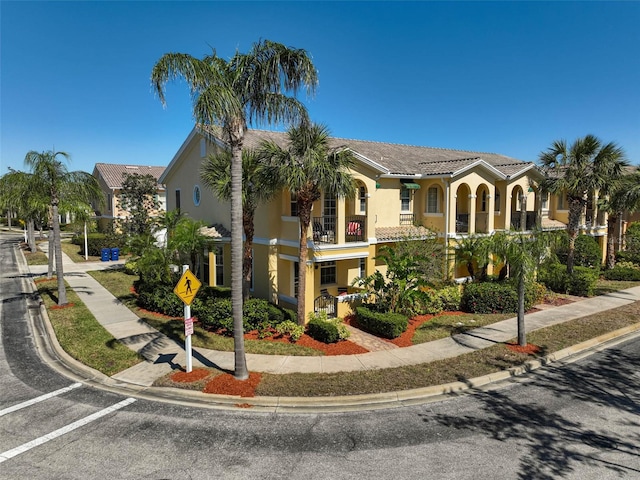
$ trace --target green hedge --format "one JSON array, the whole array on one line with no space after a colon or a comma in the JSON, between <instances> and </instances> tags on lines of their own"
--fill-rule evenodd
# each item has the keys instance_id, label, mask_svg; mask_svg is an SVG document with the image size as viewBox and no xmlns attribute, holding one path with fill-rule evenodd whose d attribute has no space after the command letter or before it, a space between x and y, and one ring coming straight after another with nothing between
<instances>
[{"instance_id":1,"label":"green hedge","mask_svg":"<svg viewBox=\"0 0 640 480\"><path fill-rule=\"evenodd\" d=\"M544 284L548 288L554 292L563 294L567 292L569 277L566 266L559 263L548 263L541 266L538 272L537 278L539 282Z\"/></svg>"},{"instance_id":2,"label":"green hedge","mask_svg":"<svg viewBox=\"0 0 640 480\"><path fill-rule=\"evenodd\" d=\"M466 312L487 314L490 313L506 313L517 312L518 306L518 296L516 291L509 282L483 282L481 283L470 283L465 285L461 301L461 309Z\"/></svg>"},{"instance_id":3,"label":"green hedge","mask_svg":"<svg viewBox=\"0 0 640 480\"><path fill-rule=\"evenodd\" d=\"M627 281L640 281L640 268L616 266L612 269L608 270L603 273L604 278L608 280Z\"/></svg>"},{"instance_id":4,"label":"green hedge","mask_svg":"<svg viewBox=\"0 0 640 480\"><path fill-rule=\"evenodd\" d=\"M88 255L95 256L101 256L101 252L103 248L124 248L125 246L124 236L118 236L101 233L89 233L87 236L87 243ZM71 238L73 243L84 248L84 235L77 235Z\"/></svg>"},{"instance_id":5,"label":"green hedge","mask_svg":"<svg viewBox=\"0 0 640 480\"><path fill-rule=\"evenodd\" d=\"M599 270L591 268L578 266L574 268L573 275L569 278L567 292L572 295L588 297L594 295L596 284L599 277Z\"/></svg>"},{"instance_id":6,"label":"green hedge","mask_svg":"<svg viewBox=\"0 0 640 480\"><path fill-rule=\"evenodd\" d=\"M356 308L356 316L359 327L363 330L382 337L391 339L399 336L408 328L408 318L402 314L394 313L383 313L374 311L364 305Z\"/></svg>"},{"instance_id":7,"label":"green hedge","mask_svg":"<svg viewBox=\"0 0 640 480\"><path fill-rule=\"evenodd\" d=\"M318 341L325 343L337 343L340 339L340 335L338 330L338 326L334 323L323 320L319 318L312 318L307 325L307 332L309 336Z\"/></svg>"}]
</instances>

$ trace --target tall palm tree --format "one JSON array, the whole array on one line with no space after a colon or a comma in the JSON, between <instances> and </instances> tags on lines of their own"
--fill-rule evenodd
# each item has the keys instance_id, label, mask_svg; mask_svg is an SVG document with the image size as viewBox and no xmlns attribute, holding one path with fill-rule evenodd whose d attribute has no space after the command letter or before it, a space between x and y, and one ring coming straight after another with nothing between
<instances>
[{"instance_id":1,"label":"tall palm tree","mask_svg":"<svg viewBox=\"0 0 640 480\"><path fill-rule=\"evenodd\" d=\"M289 129L287 133L289 143L287 148L283 148L272 141L263 143L261 147L261 155L269 161L269 174L279 186L288 189L297 199L300 232L298 269L299 277L299 289L297 309L298 323L305 325L306 264L308 256L307 239L313 203L321 198L321 194L343 197L354 197L356 190L355 182L348 170L354 162L353 153L346 146L331 147L328 127L316 124L306 124Z\"/></svg>"},{"instance_id":2,"label":"tall palm tree","mask_svg":"<svg viewBox=\"0 0 640 480\"><path fill-rule=\"evenodd\" d=\"M625 176L618 182L613 182L611 186L608 190L608 195L600 202L599 207L608 214L607 221L607 268L613 268L615 265L615 233L618 222L624 212L627 211L631 213L640 209L640 168L630 174Z\"/></svg>"},{"instance_id":3,"label":"tall palm tree","mask_svg":"<svg viewBox=\"0 0 640 480\"><path fill-rule=\"evenodd\" d=\"M548 251L549 237L546 233L535 230L530 234L511 232L499 232L493 235L491 241L493 253L497 262L508 266L509 275L517 284L518 301L517 324L517 337L518 345L526 346L525 315L525 296L526 284L534 279L536 271Z\"/></svg>"},{"instance_id":4,"label":"tall palm tree","mask_svg":"<svg viewBox=\"0 0 640 480\"><path fill-rule=\"evenodd\" d=\"M16 213L26 222L27 234L27 242L31 252L35 252L37 248L35 240L35 229L36 223L40 223L47 217L48 203L42 195L40 191L36 190L33 185L34 178L32 174L16 170L12 170L0 178L0 203L2 207Z\"/></svg>"},{"instance_id":5,"label":"tall palm tree","mask_svg":"<svg viewBox=\"0 0 640 480\"><path fill-rule=\"evenodd\" d=\"M591 134L584 137L579 138L570 146L563 140L554 141L548 149L540 154L539 160L548 176L542 183L543 189L554 194L566 194L569 208L569 222L567 228L569 236L569 252L567 262L567 270L569 274L573 273L575 249L575 240L579 232L580 217L588 202L588 194L605 190L607 185L621 177L627 163L622 149L612 142L604 144L596 137Z\"/></svg>"},{"instance_id":6,"label":"tall palm tree","mask_svg":"<svg viewBox=\"0 0 640 480\"><path fill-rule=\"evenodd\" d=\"M254 226L255 213L259 204L268 202L272 199L278 190L272 179L266 175L264 164L255 150L243 149L242 154L242 192L243 212L242 219L245 238L243 260L243 299L248 297L252 274ZM231 154L227 151L223 151L217 154L209 155L201 167L200 175L203 182L220 200L229 201L231 197L230 167L231 161Z\"/></svg>"},{"instance_id":7,"label":"tall palm tree","mask_svg":"<svg viewBox=\"0 0 640 480\"><path fill-rule=\"evenodd\" d=\"M50 203L51 212L50 219L52 223L53 249L48 253L55 256L55 263L58 287L58 305L67 305L67 300L63 274L62 254L60 238L59 205L72 205L85 204L84 210L89 210L91 202L99 202L102 197L100 188L96 178L86 172L79 171L69 172L64 164L58 157L69 160L69 153L49 151L43 152L29 151L25 157L25 164L32 169L33 177L33 185L36 192L43 192Z\"/></svg>"},{"instance_id":8,"label":"tall palm tree","mask_svg":"<svg viewBox=\"0 0 640 480\"><path fill-rule=\"evenodd\" d=\"M250 123L266 123L270 125L306 121L307 113L304 105L295 98L300 89L304 88L310 93L314 92L317 84L317 71L305 50L289 48L279 43L263 40L254 44L248 53L243 54L238 52L229 60L225 60L217 55L215 51L201 59L183 53L169 53L162 56L154 66L151 75L152 86L164 105L166 82L182 77L190 87L193 104L193 112L196 122L205 125L219 125L231 154L231 259L232 314L234 326L235 378L242 380L248 378L242 324L242 161L241 155L245 132Z\"/></svg>"}]
</instances>

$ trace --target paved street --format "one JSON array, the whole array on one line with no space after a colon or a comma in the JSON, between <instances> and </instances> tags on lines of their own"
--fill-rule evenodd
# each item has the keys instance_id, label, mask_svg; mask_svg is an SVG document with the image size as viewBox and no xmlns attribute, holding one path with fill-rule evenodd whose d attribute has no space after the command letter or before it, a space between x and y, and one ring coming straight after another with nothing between
<instances>
[{"instance_id":1,"label":"paved street","mask_svg":"<svg viewBox=\"0 0 640 480\"><path fill-rule=\"evenodd\" d=\"M375 479L586 479L635 478L640 477L640 339L634 338L569 364L558 363L511 382L422 405L361 412L309 414L258 413L247 411L222 411L142 398L96 388L40 358L36 346L41 342L39 330L31 328L29 314L33 300L13 265L13 248L2 236L0 248L0 335L0 479L63 479L324 479L328 478Z\"/></svg>"}]
</instances>

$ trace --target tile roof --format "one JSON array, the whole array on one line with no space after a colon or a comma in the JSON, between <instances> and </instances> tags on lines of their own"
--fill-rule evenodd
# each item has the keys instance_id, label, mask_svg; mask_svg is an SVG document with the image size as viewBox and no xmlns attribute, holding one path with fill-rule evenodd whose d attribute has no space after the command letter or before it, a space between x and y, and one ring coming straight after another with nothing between
<instances>
[{"instance_id":1,"label":"tile roof","mask_svg":"<svg viewBox=\"0 0 640 480\"><path fill-rule=\"evenodd\" d=\"M381 241L393 241L411 239L424 239L433 236L434 232L422 226L413 226L409 225L407 226L379 227L375 229L376 240Z\"/></svg>"},{"instance_id":2,"label":"tile roof","mask_svg":"<svg viewBox=\"0 0 640 480\"><path fill-rule=\"evenodd\" d=\"M109 187L109 188L116 189L122 187L123 175L126 173L144 175L150 174L157 180L164 171L166 167L164 166L150 166L123 164L116 164L96 163L94 170L94 176L96 171Z\"/></svg>"},{"instance_id":3,"label":"tile roof","mask_svg":"<svg viewBox=\"0 0 640 480\"><path fill-rule=\"evenodd\" d=\"M215 224L209 227L201 227L199 231L203 235L209 238L230 238L231 234L223 225L219 224Z\"/></svg>"},{"instance_id":4,"label":"tile roof","mask_svg":"<svg viewBox=\"0 0 640 480\"><path fill-rule=\"evenodd\" d=\"M330 142L332 147L346 146L361 156L382 167L385 174L398 175L411 175L436 176L453 174L473 164L482 160L506 176L514 175L535 165L533 162L526 162L499 154L417 146L369 141L347 139L331 137ZM265 140L272 141L281 146L287 145L287 132L280 132L252 129L248 129L245 135L244 146L248 148L258 148L261 142ZM219 128L208 126L207 131L218 138L215 132L220 132Z\"/></svg>"}]
</instances>

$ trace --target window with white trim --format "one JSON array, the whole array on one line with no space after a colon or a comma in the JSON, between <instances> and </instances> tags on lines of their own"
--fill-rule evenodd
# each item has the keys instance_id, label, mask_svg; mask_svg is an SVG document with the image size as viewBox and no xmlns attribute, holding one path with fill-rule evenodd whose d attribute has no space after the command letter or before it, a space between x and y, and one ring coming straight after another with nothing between
<instances>
[{"instance_id":1,"label":"window with white trim","mask_svg":"<svg viewBox=\"0 0 640 480\"><path fill-rule=\"evenodd\" d=\"M360 186L359 189L359 210L360 214L366 214L366 190L365 186Z\"/></svg>"},{"instance_id":2,"label":"window with white trim","mask_svg":"<svg viewBox=\"0 0 640 480\"><path fill-rule=\"evenodd\" d=\"M359 261L359 275L361 278L365 278L366 276L366 258L360 258Z\"/></svg>"},{"instance_id":3,"label":"window with white trim","mask_svg":"<svg viewBox=\"0 0 640 480\"><path fill-rule=\"evenodd\" d=\"M428 188L427 195L427 213L439 213L440 209L439 204L439 189L436 185Z\"/></svg>"},{"instance_id":4,"label":"window with white trim","mask_svg":"<svg viewBox=\"0 0 640 480\"><path fill-rule=\"evenodd\" d=\"M215 279L216 277L215 285L220 286L224 286L224 270L223 251L223 247L217 247L215 251Z\"/></svg>"},{"instance_id":5,"label":"window with white trim","mask_svg":"<svg viewBox=\"0 0 640 480\"><path fill-rule=\"evenodd\" d=\"M402 187L400 191L401 209L401 211L405 212L409 212L410 210L410 203L411 195L410 190L404 187Z\"/></svg>"},{"instance_id":6,"label":"window with white trim","mask_svg":"<svg viewBox=\"0 0 640 480\"><path fill-rule=\"evenodd\" d=\"M297 195L294 191L290 195L290 216L295 217L299 216L298 215L298 208Z\"/></svg>"}]
</instances>

